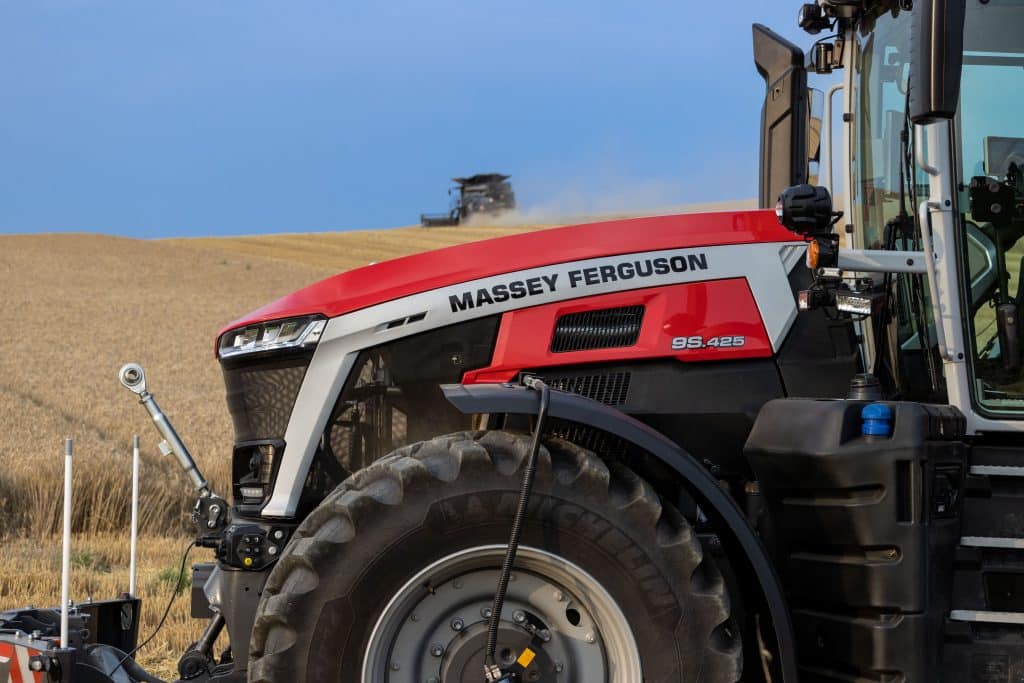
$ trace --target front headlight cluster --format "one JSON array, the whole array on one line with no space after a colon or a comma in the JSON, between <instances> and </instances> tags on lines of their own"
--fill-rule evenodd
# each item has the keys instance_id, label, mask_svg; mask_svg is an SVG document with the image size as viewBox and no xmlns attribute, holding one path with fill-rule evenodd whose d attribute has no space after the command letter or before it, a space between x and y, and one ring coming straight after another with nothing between
<instances>
[{"instance_id":1,"label":"front headlight cluster","mask_svg":"<svg viewBox=\"0 0 1024 683\"><path fill-rule=\"evenodd\" d=\"M272 321L248 326L229 331L223 335L220 341L218 352L220 359L246 354L282 349L304 347L314 345L318 342L326 325L326 320L319 316L306 316L298 318Z\"/></svg>"},{"instance_id":2,"label":"front headlight cluster","mask_svg":"<svg viewBox=\"0 0 1024 683\"><path fill-rule=\"evenodd\" d=\"M233 456L233 490L235 505L261 505L272 489L274 464L284 447L284 441L277 440L261 443L250 443L236 447Z\"/></svg>"}]
</instances>

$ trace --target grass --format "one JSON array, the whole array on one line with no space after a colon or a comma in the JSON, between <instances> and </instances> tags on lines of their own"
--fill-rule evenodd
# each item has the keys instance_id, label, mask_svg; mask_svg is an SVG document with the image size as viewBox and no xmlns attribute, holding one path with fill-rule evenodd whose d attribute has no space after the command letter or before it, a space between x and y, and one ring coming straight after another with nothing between
<instances>
[{"instance_id":1,"label":"grass","mask_svg":"<svg viewBox=\"0 0 1024 683\"><path fill-rule=\"evenodd\" d=\"M339 233L286 234L224 238L211 238L167 240L168 244L202 250L212 250L239 256L295 262L338 272L414 253L516 233L540 229L547 226L536 224L508 226L473 225L468 226L433 228L427 229L415 227L373 231L354 231Z\"/></svg>"},{"instance_id":2,"label":"grass","mask_svg":"<svg viewBox=\"0 0 1024 683\"><path fill-rule=\"evenodd\" d=\"M0 600L6 608L18 606L53 606L60 601L60 538L14 538L4 540L4 551L0 556ZM128 590L128 545L125 535L84 533L77 535L73 542L72 594L76 601L112 598ZM188 541L180 536L165 537L148 536L140 539L137 590L143 604L140 641L153 632L165 608L178 575L182 553ZM190 581L186 567L186 574L167 620L157 637L137 655L138 661L155 675L168 680L177 678L175 666L178 657L196 638L201 625L190 617L187 587ZM205 560L196 550L192 552L192 561Z\"/></svg>"}]
</instances>

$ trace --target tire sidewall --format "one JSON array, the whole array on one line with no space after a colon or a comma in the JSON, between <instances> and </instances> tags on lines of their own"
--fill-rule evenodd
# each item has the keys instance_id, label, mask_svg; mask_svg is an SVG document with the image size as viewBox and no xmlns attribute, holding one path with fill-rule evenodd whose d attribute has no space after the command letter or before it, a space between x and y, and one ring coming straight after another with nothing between
<instances>
[{"instance_id":1,"label":"tire sidewall","mask_svg":"<svg viewBox=\"0 0 1024 683\"><path fill-rule=\"evenodd\" d=\"M378 514L362 515L352 542L331 546L336 557L322 559L336 571L321 575L319 589L305 596L311 604L301 606L309 622L303 630L312 635L303 655L306 661L294 663L308 681L360 681L369 637L386 604L413 576L434 562L468 548L507 543L519 493L519 472L502 475L492 467L460 475L458 480L447 483L434 479L407 490L401 506L381 506ZM520 544L545 550L578 565L607 590L630 624L647 680L678 680L681 666L678 640L687 609L685 592L679 589L679 569L667 566L657 550L655 521L610 505L607 488L594 492L560 483L550 469L538 472Z\"/></svg>"}]
</instances>

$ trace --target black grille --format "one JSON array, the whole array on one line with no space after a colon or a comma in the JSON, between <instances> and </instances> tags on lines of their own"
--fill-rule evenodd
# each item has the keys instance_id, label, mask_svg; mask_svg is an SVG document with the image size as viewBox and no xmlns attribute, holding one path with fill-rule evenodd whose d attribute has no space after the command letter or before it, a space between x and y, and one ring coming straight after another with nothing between
<instances>
[{"instance_id":1,"label":"black grille","mask_svg":"<svg viewBox=\"0 0 1024 683\"><path fill-rule=\"evenodd\" d=\"M641 329L645 309L643 305L630 306L567 314L560 317L556 323L551 345L551 351L556 353L574 351L633 346L637 342Z\"/></svg>"},{"instance_id":2,"label":"black grille","mask_svg":"<svg viewBox=\"0 0 1024 683\"><path fill-rule=\"evenodd\" d=\"M565 377L552 377L544 376L544 380L550 388L580 395L610 406L616 406L625 404L630 384L631 372L610 372L606 373Z\"/></svg>"},{"instance_id":3,"label":"black grille","mask_svg":"<svg viewBox=\"0 0 1024 683\"><path fill-rule=\"evenodd\" d=\"M630 451L629 444L620 437L589 426L585 426L557 419L552 419L547 424L545 431L547 435L568 441L588 450L598 453L607 458L611 458L623 461L627 459Z\"/></svg>"},{"instance_id":4,"label":"black grille","mask_svg":"<svg viewBox=\"0 0 1024 683\"><path fill-rule=\"evenodd\" d=\"M280 439L284 436L296 398L310 360L309 355L284 360L247 362L236 360L223 366L228 408L234 423L236 442L269 439Z\"/></svg>"}]
</instances>

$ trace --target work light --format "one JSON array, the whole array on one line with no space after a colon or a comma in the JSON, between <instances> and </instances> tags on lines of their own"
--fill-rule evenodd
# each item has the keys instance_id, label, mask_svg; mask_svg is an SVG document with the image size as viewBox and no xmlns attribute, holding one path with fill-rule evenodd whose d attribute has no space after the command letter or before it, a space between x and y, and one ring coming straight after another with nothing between
<instances>
[{"instance_id":1,"label":"work light","mask_svg":"<svg viewBox=\"0 0 1024 683\"><path fill-rule=\"evenodd\" d=\"M837 215L833 210L832 198L827 188L802 184L786 188L779 196L776 207L776 213L780 223L788 229L806 238L819 237L829 235L837 219Z\"/></svg>"},{"instance_id":2,"label":"work light","mask_svg":"<svg viewBox=\"0 0 1024 683\"><path fill-rule=\"evenodd\" d=\"M825 13L822 7L816 3L806 3L800 8L798 16L798 25L809 34L815 35L831 26L831 22Z\"/></svg>"}]
</instances>

